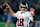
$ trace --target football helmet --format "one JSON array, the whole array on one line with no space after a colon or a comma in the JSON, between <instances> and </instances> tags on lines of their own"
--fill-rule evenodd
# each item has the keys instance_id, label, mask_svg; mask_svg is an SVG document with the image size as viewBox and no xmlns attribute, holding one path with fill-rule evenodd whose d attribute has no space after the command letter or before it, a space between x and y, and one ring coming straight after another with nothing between
<instances>
[{"instance_id":1,"label":"football helmet","mask_svg":"<svg viewBox=\"0 0 40 27\"><path fill-rule=\"evenodd\" d=\"M23 11L21 8L26 8L24 11L27 11L28 7L28 4L24 2L21 2L19 5L19 10Z\"/></svg>"}]
</instances>

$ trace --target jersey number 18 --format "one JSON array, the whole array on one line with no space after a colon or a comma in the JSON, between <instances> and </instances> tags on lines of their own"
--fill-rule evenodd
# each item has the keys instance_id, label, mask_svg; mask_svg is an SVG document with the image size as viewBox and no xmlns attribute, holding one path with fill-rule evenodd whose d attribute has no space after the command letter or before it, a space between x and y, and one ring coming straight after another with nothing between
<instances>
[{"instance_id":1,"label":"jersey number 18","mask_svg":"<svg viewBox=\"0 0 40 27\"><path fill-rule=\"evenodd\" d=\"M20 18L22 19L19 19L18 18L18 26L24 26L24 22L23 24L24 20L25 19ZM20 24L19 21L19 20L20 20Z\"/></svg>"}]
</instances>

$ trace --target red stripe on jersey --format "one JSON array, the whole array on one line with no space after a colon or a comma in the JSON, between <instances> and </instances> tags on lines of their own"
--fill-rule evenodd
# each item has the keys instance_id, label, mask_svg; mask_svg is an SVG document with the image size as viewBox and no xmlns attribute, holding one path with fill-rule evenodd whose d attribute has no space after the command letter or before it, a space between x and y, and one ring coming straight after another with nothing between
<instances>
[{"instance_id":1,"label":"red stripe on jersey","mask_svg":"<svg viewBox=\"0 0 40 27\"><path fill-rule=\"evenodd\" d=\"M24 22L23 24L24 27ZM24 19L22 20L24 21Z\"/></svg>"},{"instance_id":2,"label":"red stripe on jersey","mask_svg":"<svg viewBox=\"0 0 40 27\"><path fill-rule=\"evenodd\" d=\"M28 27L28 20L27 22L27 27Z\"/></svg>"},{"instance_id":3,"label":"red stripe on jersey","mask_svg":"<svg viewBox=\"0 0 40 27\"><path fill-rule=\"evenodd\" d=\"M19 25L19 18L18 20L18 27Z\"/></svg>"}]
</instances>

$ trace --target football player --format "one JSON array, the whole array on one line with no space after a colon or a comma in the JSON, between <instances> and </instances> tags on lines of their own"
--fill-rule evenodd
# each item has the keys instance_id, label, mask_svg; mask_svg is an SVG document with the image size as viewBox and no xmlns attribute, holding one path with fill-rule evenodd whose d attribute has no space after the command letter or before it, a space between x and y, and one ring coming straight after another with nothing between
<instances>
[{"instance_id":1,"label":"football player","mask_svg":"<svg viewBox=\"0 0 40 27\"><path fill-rule=\"evenodd\" d=\"M6 22L5 27L9 27L8 26L10 23L11 27L13 27L12 21L12 17L11 14L8 14L7 24Z\"/></svg>"},{"instance_id":2,"label":"football player","mask_svg":"<svg viewBox=\"0 0 40 27\"><path fill-rule=\"evenodd\" d=\"M33 20L33 18L29 11L27 11L28 7L28 4L24 2L21 2L19 6L19 10L21 10L16 12L16 14L10 7L7 3L4 3L8 6L6 8L10 9L9 10L9 11L13 17L17 17L18 20L16 24L16 27L29 27L29 23L31 19L32 22L36 22Z\"/></svg>"}]
</instances>

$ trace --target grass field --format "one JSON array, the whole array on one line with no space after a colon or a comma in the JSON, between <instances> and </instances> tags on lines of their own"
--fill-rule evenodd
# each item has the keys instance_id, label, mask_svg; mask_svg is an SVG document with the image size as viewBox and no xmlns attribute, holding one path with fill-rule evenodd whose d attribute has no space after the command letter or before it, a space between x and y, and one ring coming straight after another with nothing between
<instances>
[{"instance_id":1,"label":"grass field","mask_svg":"<svg viewBox=\"0 0 40 27\"><path fill-rule=\"evenodd\" d=\"M0 25L0 27L5 27L5 23L1 22ZM15 27L15 24L13 24L13 27ZM8 27L11 27L9 24Z\"/></svg>"}]
</instances>

